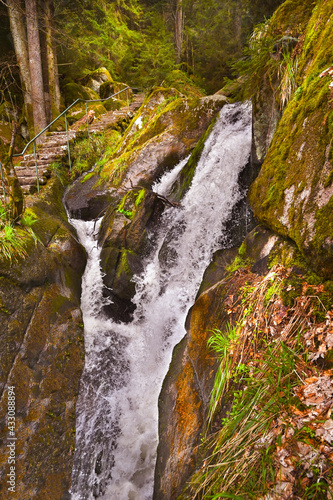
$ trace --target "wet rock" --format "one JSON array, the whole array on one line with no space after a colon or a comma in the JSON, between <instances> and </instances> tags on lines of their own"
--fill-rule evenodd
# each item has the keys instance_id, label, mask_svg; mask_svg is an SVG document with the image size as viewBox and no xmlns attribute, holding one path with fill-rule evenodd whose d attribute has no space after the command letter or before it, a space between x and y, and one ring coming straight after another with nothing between
<instances>
[{"instance_id":1,"label":"wet rock","mask_svg":"<svg viewBox=\"0 0 333 500\"><path fill-rule=\"evenodd\" d=\"M99 244L103 247L101 253L101 267L104 274L104 282L106 286L105 295L111 297L112 303L106 307L106 311L119 321L129 321L135 308L131 302L135 292L135 285L132 278L143 271L143 265L142 261L148 250L148 241L147 232L156 218L162 211L161 202L152 191L143 188L138 190L130 190L115 208L110 206L103 219L100 230L99 239Z\"/></svg>"},{"instance_id":2,"label":"wet rock","mask_svg":"<svg viewBox=\"0 0 333 500\"><path fill-rule=\"evenodd\" d=\"M73 183L67 191L64 198L66 205L71 217L84 220L91 220L102 216L108 206L112 205L120 199L120 195L113 189L108 188L105 184L101 183L97 174L92 174L86 181L85 179L86 173Z\"/></svg>"},{"instance_id":3,"label":"wet rock","mask_svg":"<svg viewBox=\"0 0 333 500\"><path fill-rule=\"evenodd\" d=\"M222 96L213 96L187 99L174 89L156 89L147 99L127 130L117 150L106 163L100 174L86 174L76 181L66 193L65 200L71 216L88 220L99 217L109 205L115 207L125 191L130 189L134 186L140 186L150 189L152 185L165 171L169 170L188 154L193 149L210 122L210 121L223 106L227 100ZM121 187L120 194L115 191Z\"/></svg>"},{"instance_id":4,"label":"wet rock","mask_svg":"<svg viewBox=\"0 0 333 500\"><path fill-rule=\"evenodd\" d=\"M250 190L249 197L256 218L282 236L291 238L320 274L328 278L333 275L332 206L333 202L332 167L332 109L330 91L331 77L323 71L330 66L331 32L325 20L329 14L324 3L313 10L311 19L305 32L303 41L298 46L298 64L294 79L301 83L285 108L259 175ZM265 102L265 95L261 94L261 99ZM312 32L315 25L316 37ZM319 38L325 42L320 43ZM268 99L266 107L270 104Z\"/></svg>"},{"instance_id":5,"label":"wet rock","mask_svg":"<svg viewBox=\"0 0 333 500\"><path fill-rule=\"evenodd\" d=\"M207 268L196 300L186 319L186 335L174 350L169 371L164 381L159 400L159 441L155 474L154 500L168 500L179 497L187 482L201 460L198 450L200 437L208 410L210 397L217 367L216 359L212 351L208 350L207 343L213 329L223 330L230 319L229 303L228 296L236 298L240 286L246 281L246 271L242 282L241 267L251 267L252 273L264 258L266 263L270 255L284 255L289 263L295 251L293 246L267 229L259 226L250 233L240 249L231 249L217 252L211 265Z\"/></svg>"},{"instance_id":6,"label":"wet rock","mask_svg":"<svg viewBox=\"0 0 333 500\"><path fill-rule=\"evenodd\" d=\"M157 88L146 100L125 135L117 152L117 158L107 163L104 169L104 175L110 175L109 182L113 185L121 185L129 190L133 184L150 188L152 183L166 171L170 169L191 152L207 127L210 121L223 106L227 100L222 96L210 96L206 98L193 98L187 99L174 89L167 89ZM126 164L126 169L121 169L117 166L121 165Z\"/></svg>"},{"instance_id":7,"label":"wet rock","mask_svg":"<svg viewBox=\"0 0 333 500\"><path fill-rule=\"evenodd\" d=\"M277 126L282 114L279 104L276 98L276 93L279 82L277 78L272 82L266 78L259 91L257 91L252 100L253 104L253 139L251 157L252 163L255 165L262 165L271 143Z\"/></svg>"},{"instance_id":8,"label":"wet rock","mask_svg":"<svg viewBox=\"0 0 333 500\"><path fill-rule=\"evenodd\" d=\"M53 178L38 199L31 197L27 201L28 211L38 217L34 229L38 239L37 245L32 241L28 249L28 257L11 263L1 258L0 266L0 377L2 392L0 403L2 415L7 414L7 386L14 386L16 401L16 498L60 499L69 490L75 442L75 406L84 357L82 319L80 308L81 278L86 262L85 252L77 242L61 204L63 189L61 182ZM8 429L4 424L0 429L0 478L4 485L8 472ZM0 499L8 499L8 490L0 492Z\"/></svg>"}]
</instances>

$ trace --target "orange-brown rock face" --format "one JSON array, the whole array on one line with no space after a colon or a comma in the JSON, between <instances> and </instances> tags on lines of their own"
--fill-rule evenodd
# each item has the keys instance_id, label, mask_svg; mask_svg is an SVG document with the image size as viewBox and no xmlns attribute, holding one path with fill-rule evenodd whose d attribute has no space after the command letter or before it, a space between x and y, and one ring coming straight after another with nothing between
<instances>
[{"instance_id":1,"label":"orange-brown rock face","mask_svg":"<svg viewBox=\"0 0 333 500\"><path fill-rule=\"evenodd\" d=\"M197 457L197 447L200 442L200 435L208 405L216 368L214 355L207 349L207 341L213 328L222 328L226 319L226 315L223 304L226 291L224 283L220 282L201 294L195 303L187 321L187 335L175 349L172 362L167 376L165 380L159 402L160 414L159 433L160 439L155 477L155 487L154 498L160 500L175 499L181 492L187 479L195 468Z\"/></svg>"}]
</instances>

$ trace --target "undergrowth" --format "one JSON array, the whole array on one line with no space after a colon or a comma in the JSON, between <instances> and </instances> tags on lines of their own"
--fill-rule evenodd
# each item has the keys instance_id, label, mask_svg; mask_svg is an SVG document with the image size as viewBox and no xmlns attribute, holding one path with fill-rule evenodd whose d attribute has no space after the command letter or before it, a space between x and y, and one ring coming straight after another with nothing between
<instances>
[{"instance_id":1,"label":"undergrowth","mask_svg":"<svg viewBox=\"0 0 333 500\"><path fill-rule=\"evenodd\" d=\"M71 154L72 160L72 167L70 175L70 179L73 180L80 176L83 173L88 171L96 166L99 172L103 167L107 158L112 154L121 135L118 131L112 130L108 132L96 135L92 135L88 137L84 135L79 136L76 140Z\"/></svg>"},{"instance_id":2,"label":"undergrowth","mask_svg":"<svg viewBox=\"0 0 333 500\"><path fill-rule=\"evenodd\" d=\"M333 450L330 420L333 384L331 366L324 355L330 350L328 340L333 330L332 314L321 304L325 314L325 323L318 323L314 314L315 289L314 285L310 296L306 283L291 307L286 307L281 297L289 272L280 266L275 266L266 277L244 284L241 295L229 313L237 315L237 320L228 324L224 331L214 330L207 344L217 354L219 362L201 447L202 465L193 477L181 498L204 499L232 498L241 500L254 499L266 500L271 499L301 498L331 499Z\"/></svg>"},{"instance_id":3,"label":"undergrowth","mask_svg":"<svg viewBox=\"0 0 333 500\"><path fill-rule=\"evenodd\" d=\"M13 220L10 213L10 207L7 205L0 204L0 259L8 260L11 262L27 256L27 247L32 240L36 243L39 240L32 227L36 220L34 216L28 212L24 212L19 220Z\"/></svg>"}]
</instances>

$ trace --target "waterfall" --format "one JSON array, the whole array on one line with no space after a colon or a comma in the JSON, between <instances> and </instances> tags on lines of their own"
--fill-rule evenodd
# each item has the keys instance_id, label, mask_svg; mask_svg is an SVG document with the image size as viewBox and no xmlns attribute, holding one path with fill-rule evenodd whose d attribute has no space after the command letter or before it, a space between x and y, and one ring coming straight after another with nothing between
<instances>
[{"instance_id":1,"label":"waterfall","mask_svg":"<svg viewBox=\"0 0 333 500\"><path fill-rule=\"evenodd\" d=\"M164 213L159 227L154 250L144 263L144 273L136 277L135 314L130 324L118 324L103 316L101 311L106 299L102 295L102 277L99 261L100 250L96 244L99 222L71 220L89 256L82 287L82 308L84 320L86 356L77 405L76 447L72 477L71 495L73 500L92 500L97 497L106 500L151 500L153 492L153 481L158 435L158 396L171 359L172 350L185 334L184 324L187 313L193 303L205 269L211 260L213 252L221 246L224 228L234 206L243 195L238 186L238 175L248 162L251 142L251 105L236 103L223 108L213 129L206 142L191 185L179 207L169 207ZM180 164L153 187L155 191L166 196L183 164Z\"/></svg>"}]
</instances>

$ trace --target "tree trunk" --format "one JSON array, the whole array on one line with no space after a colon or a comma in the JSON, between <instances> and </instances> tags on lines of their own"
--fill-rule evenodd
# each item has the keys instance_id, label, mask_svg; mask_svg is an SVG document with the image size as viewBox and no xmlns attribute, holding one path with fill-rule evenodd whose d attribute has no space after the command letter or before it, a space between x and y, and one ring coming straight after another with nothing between
<instances>
[{"instance_id":1,"label":"tree trunk","mask_svg":"<svg viewBox=\"0 0 333 500\"><path fill-rule=\"evenodd\" d=\"M242 3L240 0L236 0L233 11L233 16L234 38L235 46L236 52L235 56L237 53L241 54L243 45L242 42Z\"/></svg>"},{"instance_id":2,"label":"tree trunk","mask_svg":"<svg viewBox=\"0 0 333 500\"><path fill-rule=\"evenodd\" d=\"M47 43L46 38L46 34L44 24L43 28L40 32L41 60L42 58L42 72L44 92L45 109L46 119L47 123L50 123L52 119L51 108L51 100L49 90L48 64Z\"/></svg>"},{"instance_id":3,"label":"tree trunk","mask_svg":"<svg viewBox=\"0 0 333 500\"><path fill-rule=\"evenodd\" d=\"M22 15L22 8L19 0L7 0L11 31L14 43L15 52L17 61L19 67L21 84L24 99L26 118L30 136L33 137L34 128L33 111L32 107L31 82L28 53L27 40L24 23Z\"/></svg>"},{"instance_id":4,"label":"tree trunk","mask_svg":"<svg viewBox=\"0 0 333 500\"><path fill-rule=\"evenodd\" d=\"M42 130L47 125L46 120L44 92L42 72L41 54L39 34L36 0L25 0L26 10L28 47L30 72L32 85L32 92L33 112L35 132L36 134Z\"/></svg>"},{"instance_id":5,"label":"tree trunk","mask_svg":"<svg viewBox=\"0 0 333 500\"><path fill-rule=\"evenodd\" d=\"M23 211L24 205L24 197L23 192L16 175L15 169L12 162L12 158L14 147L15 139L17 131L17 125L14 121L12 124L12 135L11 142L9 150L8 155L3 164L5 174L8 188L8 193L10 197L11 213L12 218L16 219L20 217Z\"/></svg>"},{"instance_id":6,"label":"tree trunk","mask_svg":"<svg viewBox=\"0 0 333 500\"><path fill-rule=\"evenodd\" d=\"M50 99L50 105L51 107L50 112L53 120L60 112L60 90L57 63L56 47L54 34L53 19L53 4L52 0L45 0L44 5L44 15L45 27L46 43L47 59L48 79L48 83Z\"/></svg>"},{"instance_id":7,"label":"tree trunk","mask_svg":"<svg viewBox=\"0 0 333 500\"><path fill-rule=\"evenodd\" d=\"M175 34L176 54L177 54L176 61L178 65L181 61L182 52L183 38L183 11L182 0L177 0L176 6L175 27Z\"/></svg>"}]
</instances>

